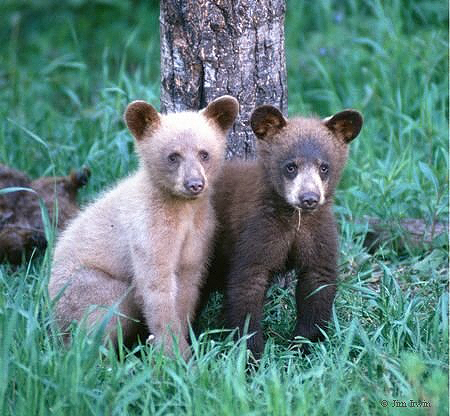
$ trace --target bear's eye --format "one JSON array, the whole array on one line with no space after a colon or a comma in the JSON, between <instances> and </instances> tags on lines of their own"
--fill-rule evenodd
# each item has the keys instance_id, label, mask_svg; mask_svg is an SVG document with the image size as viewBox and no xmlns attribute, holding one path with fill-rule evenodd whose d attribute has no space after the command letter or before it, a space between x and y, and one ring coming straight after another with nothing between
<instances>
[{"instance_id":1,"label":"bear's eye","mask_svg":"<svg viewBox=\"0 0 450 416\"><path fill-rule=\"evenodd\" d=\"M291 162L285 165L285 171L288 175L292 176L293 175L297 172L297 165L293 162Z\"/></svg>"},{"instance_id":2,"label":"bear's eye","mask_svg":"<svg viewBox=\"0 0 450 416\"><path fill-rule=\"evenodd\" d=\"M326 175L329 171L329 165L326 163L322 163L320 166L320 173Z\"/></svg>"},{"instance_id":3,"label":"bear's eye","mask_svg":"<svg viewBox=\"0 0 450 416\"><path fill-rule=\"evenodd\" d=\"M209 160L210 155L208 155L210 154L206 151L203 150L199 152L199 156L201 160L205 161Z\"/></svg>"},{"instance_id":4,"label":"bear's eye","mask_svg":"<svg viewBox=\"0 0 450 416\"><path fill-rule=\"evenodd\" d=\"M171 163L175 163L179 160L180 156L178 153L174 152L170 154L169 153L168 160Z\"/></svg>"}]
</instances>

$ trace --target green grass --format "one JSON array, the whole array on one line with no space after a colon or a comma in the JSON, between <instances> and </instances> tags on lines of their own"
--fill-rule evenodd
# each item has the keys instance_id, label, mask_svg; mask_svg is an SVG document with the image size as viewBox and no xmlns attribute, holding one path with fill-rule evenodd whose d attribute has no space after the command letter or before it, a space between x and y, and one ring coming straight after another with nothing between
<instances>
[{"instance_id":1,"label":"green grass","mask_svg":"<svg viewBox=\"0 0 450 416\"><path fill-rule=\"evenodd\" d=\"M47 290L49 255L14 269L7 265L0 266L0 415L148 415L152 414L223 415L353 415L381 414L437 415L448 414L448 237L402 251L390 243L370 255L362 245L365 227L354 220L366 215L393 220L411 217L423 218L429 223L448 219L448 11L446 2L428 0L294 1L288 2L286 33L290 115L316 113L324 117L349 106L360 110L366 118L362 133L352 145L351 155L337 195L336 211L341 227L341 274L332 323L325 342L314 346L309 357L301 357L288 341L295 317L292 283L286 288L276 284L269 290L264 321L268 343L259 368L247 370L244 343L234 343L228 333L217 332L220 297L211 302L202 319L203 332L194 343L194 359L185 364L181 359L168 360L144 345L132 351L121 350L118 356L95 339L75 329L73 346L65 350L54 330ZM127 103L137 97L159 105L159 78L158 3L141 1L8 1L0 4L0 161L26 171L29 175L64 174L76 166L89 165L93 172L90 184L79 197L85 202L136 166L132 140L120 118ZM431 409L391 407L393 401L428 400ZM389 408L382 408L381 401L387 399Z\"/></svg>"}]
</instances>

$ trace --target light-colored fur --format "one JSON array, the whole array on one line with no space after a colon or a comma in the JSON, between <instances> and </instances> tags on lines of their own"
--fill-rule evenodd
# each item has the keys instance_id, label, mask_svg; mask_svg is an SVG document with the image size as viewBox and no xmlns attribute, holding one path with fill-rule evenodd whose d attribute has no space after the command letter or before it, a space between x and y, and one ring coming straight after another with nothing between
<instances>
[{"instance_id":1,"label":"light-colored fur","mask_svg":"<svg viewBox=\"0 0 450 416\"><path fill-rule=\"evenodd\" d=\"M135 136L141 166L136 173L122 181L85 209L63 233L57 242L49 287L50 297L61 296L56 305L56 318L64 331L73 320L79 321L92 309L86 321L89 327L100 321L108 309L117 303L120 313L108 322L106 333L116 344L116 328L119 319L125 339L131 339L143 331L143 319L154 343L163 347L166 353L173 354L173 336L177 336L180 349L186 357L190 354L187 342L188 321L192 321L204 270L207 263L215 221L210 199L212 184L220 172L224 157L227 131L237 113L237 102L231 97L223 97L217 100L227 100L224 110L217 103L214 111L192 112L164 115L151 113L143 115L133 108L127 111L139 120L127 119L128 125ZM205 183L203 191L198 195L187 197L184 193L183 183L190 174L203 176ZM176 171L168 166L167 155L174 152L183 157ZM199 151L208 151L208 161L199 161ZM220 119L220 110L229 116L225 121Z\"/></svg>"},{"instance_id":2,"label":"light-colored fur","mask_svg":"<svg viewBox=\"0 0 450 416\"><path fill-rule=\"evenodd\" d=\"M319 205L323 205L325 201L325 188L322 180L318 172L317 166L310 164L300 170L294 180L284 179L286 192L286 201L293 206L298 205L298 195L302 192L316 192L319 196Z\"/></svg>"}]
</instances>

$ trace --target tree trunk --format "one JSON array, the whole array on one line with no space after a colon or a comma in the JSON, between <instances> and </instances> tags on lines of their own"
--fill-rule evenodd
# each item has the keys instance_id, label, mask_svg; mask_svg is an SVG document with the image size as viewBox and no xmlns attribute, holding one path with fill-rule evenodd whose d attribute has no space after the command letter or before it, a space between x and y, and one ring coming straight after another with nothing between
<instances>
[{"instance_id":1,"label":"tree trunk","mask_svg":"<svg viewBox=\"0 0 450 416\"><path fill-rule=\"evenodd\" d=\"M161 70L161 111L166 112L201 109L209 102L220 95L229 94L237 98L240 104L240 116L229 135L227 158L237 157L250 158L255 156L255 139L249 124L250 114L255 107L262 104L271 104L278 107L283 113L287 114L287 94L284 40L284 24L285 0L165 0L160 2Z\"/></svg>"}]
</instances>

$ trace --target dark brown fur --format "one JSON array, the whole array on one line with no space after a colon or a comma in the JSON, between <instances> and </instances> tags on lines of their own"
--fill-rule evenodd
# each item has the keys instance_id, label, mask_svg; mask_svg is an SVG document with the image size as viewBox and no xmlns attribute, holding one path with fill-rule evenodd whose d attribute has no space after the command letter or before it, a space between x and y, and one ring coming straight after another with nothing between
<instances>
[{"instance_id":1,"label":"dark brown fur","mask_svg":"<svg viewBox=\"0 0 450 416\"><path fill-rule=\"evenodd\" d=\"M296 289L297 323L293 335L305 337L312 341L323 339L322 330L329 319L336 290L338 250L338 234L332 208L334 191L347 157L347 144L358 134L362 124L362 117L356 111L346 111L326 120L297 118L287 121L275 107L263 106L256 110L252 116L252 126L259 140L259 158L255 161L232 161L227 163L215 191L215 205L220 225L216 237L215 253L202 300L204 304L213 289L225 290L225 314L227 327L238 327L242 336L246 319L250 316L248 332L256 334L248 340L249 347L256 357L263 351L264 345L261 323L265 293L273 273L295 270L298 280ZM325 161L329 166L329 174L324 180L324 201L312 210L302 210L300 226L298 210L286 201L288 182L279 172L285 160L294 160L297 165L313 166L316 160Z\"/></svg>"},{"instance_id":2,"label":"dark brown fur","mask_svg":"<svg viewBox=\"0 0 450 416\"><path fill-rule=\"evenodd\" d=\"M55 198L58 203L58 229L62 229L69 219L73 218L78 211L76 199L77 190L86 184L90 174L87 168L63 177L44 177L32 181L22 172L4 165L0 165L0 189L15 187L27 188L35 191L16 191L0 195L0 261L8 261L13 264L19 264L23 258L29 258L35 248L38 251L45 249L47 244L42 219L39 198L42 198L51 220L54 218Z\"/></svg>"}]
</instances>

